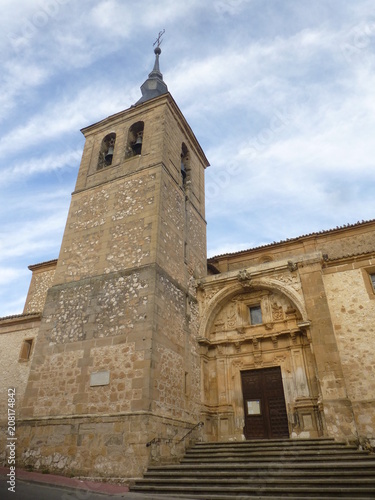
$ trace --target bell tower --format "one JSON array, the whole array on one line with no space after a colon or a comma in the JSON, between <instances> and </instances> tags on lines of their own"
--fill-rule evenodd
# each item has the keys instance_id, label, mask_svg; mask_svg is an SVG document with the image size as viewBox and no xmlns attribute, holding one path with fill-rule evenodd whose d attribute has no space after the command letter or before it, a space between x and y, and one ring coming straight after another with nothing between
<instances>
[{"instance_id":1,"label":"bell tower","mask_svg":"<svg viewBox=\"0 0 375 500\"><path fill-rule=\"evenodd\" d=\"M197 308L193 279L206 274L206 226L204 208L204 170L209 164L191 129L168 90L159 67L160 35L155 51L154 68L141 88L142 96L136 104L82 130L86 140L60 251L53 285L48 292L19 424L21 446L30 453L39 448L41 466L49 464L52 471L58 453L60 471L98 475L139 477L151 459L165 458L171 451L165 443L175 443L199 422L200 400L200 369L197 340Z\"/></svg>"}]
</instances>

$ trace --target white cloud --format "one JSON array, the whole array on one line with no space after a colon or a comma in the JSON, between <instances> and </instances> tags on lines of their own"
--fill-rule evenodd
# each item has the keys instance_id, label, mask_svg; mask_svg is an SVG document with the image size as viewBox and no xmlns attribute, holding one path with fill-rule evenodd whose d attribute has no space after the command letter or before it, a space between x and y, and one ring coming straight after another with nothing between
<instances>
[{"instance_id":1,"label":"white cloud","mask_svg":"<svg viewBox=\"0 0 375 500\"><path fill-rule=\"evenodd\" d=\"M374 61L375 26L372 1L314 3L284 1L282 9L276 0L265 3L258 0L231 0L203 4L197 0L179 3L174 0L161 0L157 5L150 0L131 6L118 0L42 0L36 3L25 0L14 1L3 0L0 25L3 35L0 41L3 57L0 104L1 113L0 160L2 195L2 268L21 295L25 287L13 272L28 263L57 257L74 175L72 166L78 167L82 138L79 129L128 107L140 97L139 88L153 64L152 44L160 30L166 28L161 65L166 83L204 148L212 166L207 172L207 210L210 254L224 253L302 234L370 216L373 205L369 187L373 182L375 88ZM13 295L8 302L17 303Z\"/></svg>"},{"instance_id":2,"label":"white cloud","mask_svg":"<svg viewBox=\"0 0 375 500\"><path fill-rule=\"evenodd\" d=\"M0 286L7 285L13 281L21 276L25 272L18 270L20 269L9 267L1 267L0 265Z\"/></svg>"}]
</instances>

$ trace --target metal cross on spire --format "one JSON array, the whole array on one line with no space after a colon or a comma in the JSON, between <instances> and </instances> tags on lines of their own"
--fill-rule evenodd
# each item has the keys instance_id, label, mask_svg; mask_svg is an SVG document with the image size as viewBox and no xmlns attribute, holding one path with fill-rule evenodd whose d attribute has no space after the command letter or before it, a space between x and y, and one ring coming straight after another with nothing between
<instances>
[{"instance_id":1,"label":"metal cross on spire","mask_svg":"<svg viewBox=\"0 0 375 500\"><path fill-rule=\"evenodd\" d=\"M156 40L153 45L154 46L155 60L153 70L149 73L148 78L141 87L142 96L136 103L136 105L144 102L168 92L167 86L163 80L163 76L160 71L159 64L159 57L161 53L161 49L160 46L162 42L162 37L165 33L165 29L160 31Z\"/></svg>"},{"instance_id":2,"label":"metal cross on spire","mask_svg":"<svg viewBox=\"0 0 375 500\"><path fill-rule=\"evenodd\" d=\"M157 45L157 47L155 48L159 48L163 40L161 39L165 32L165 29L162 30L164 31L160 31L156 40L153 45L155 47L156 43Z\"/></svg>"}]
</instances>

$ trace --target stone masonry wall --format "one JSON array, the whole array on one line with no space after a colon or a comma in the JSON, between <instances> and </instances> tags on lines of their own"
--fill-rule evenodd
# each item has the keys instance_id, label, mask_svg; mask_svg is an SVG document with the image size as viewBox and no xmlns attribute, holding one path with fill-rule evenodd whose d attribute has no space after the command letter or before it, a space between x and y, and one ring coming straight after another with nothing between
<instances>
[{"instance_id":1,"label":"stone masonry wall","mask_svg":"<svg viewBox=\"0 0 375 500\"><path fill-rule=\"evenodd\" d=\"M18 458L20 464L42 471L86 476L113 477L120 477L125 480L142 477L149 463L177 462L178 458L182 455L189 440L178 441L193 427L177 420L163 418L147 414L132 414L134 415L104 416L99 419L90 417L84 418L54 419L23 422L18 425L18 449L23 451ZM147 447L145 443L154 440L151 446ZM192 436L199 439L196 431Z\"/></svg>"},{"instance_id":2,"label":"stone masonry wall","mask_svg":"<svg viewBox=\"0 0 375 500\"><path fill-rule=\"evenodd\" d=\"M55 273L56 262L50 266L46 267L41 267L41 269L33 272L27 297L23 313L26 314L34 312L42 312L44 307L46 297L48 289L52 286L53 281Z\"/></svg>"},{"instance_id":3,"label":"stone masonry wall","mask_svg":"<svg viewBox=\"0 0 375 500\"><path fill-rule=\"evenodd\" d=\"M161 189L161 206L159 226L157 261L160 266L181 285L184 285L186 280L184 261L185 207L184 193L174 182L167 173L163 173Z\"/></svg>"},{"instance_id":4,"label":"stone masonry wall","mask_svg":"<svg viewBox=\"0 0 375 500\"><path fill-rule=\"evenodd\" d=\"M317 248L324 254L328 254L329 259L334 259L350 255L357 255L364 253L372 252L375 247L375 230L371 227L363 226L359 226L348 231L335 235L327 235L318 239Z\"/></svg>"},{"instance_id":5,"label":"stone masonry wall","mask_svg":"<svg viewBox=\"0 0 375 500\"><path fill-rule=\"evenodd\" d=\"M156 300L157 307L155 340L153 358L155 365L153 375L154 385L153 398L154 402L153 407L158 414L162 415L185 419L190 422L197 423L199 416L200 392L200 363L197 348L197 308L189 306L187 294L178 287L164 274L158 274Z\"/></svg>"},{"instance_id":6,"label":"stone masonry wall","mask_svg":"<svg viewBox=\"0 0 375 500\"><path fill-rule=\"evenodd\" d=\"M151 330L148 319L152 306L149 301L148 294L154 278L151 272L141 271L137 273L117 273L106 275L105 280L101 277L92 278L64 286L56 286L50 289L44 313L44 318L36 347L37 355L34 359L23 410L23 416L44 415L66 415L95 411L99 412L122 411L129 407L133 410L140 405L139 390L145 390L143 405L146 405L148 394L140 370L149 364L144 355L150 348L150 340ZM110 383L105 388L89 387L91 372L109 371ZM131 394L135 399L127 400Z\"/></svg>"},{"instance_id":7,"label":"stone masonry wall","mask_svg":"<svg viewBox=\"0 0 375 500\"><path fill-rule=\"evenodd\" d=\"M146 265L151 262L153 241L152 234L155 227L155 191L157 187L157 181L155 172L139 173L131 178L122 178L113 182L114 185L99 186L88 191L73 195L72 201L67 223L67 229L64 236L54 283L56 284L78 280L82 278Z\"/></svg>"},{"instance_id":8,"label":"stone masonry wall","mask_svg":"<svg viewBox=\"0 0 375 500\"><path fill-rule=\"evenodd\" d=\"M327 296L332 318L349 398L352 402L360 439L363 442L369 441L371 445L375 447L375 320L374 303L375 295L371 298L366 288L364 281L367 277L362 271L367 265L374 265L374 261L364 261L355 264L338 266L326 269L324 276L324 281L327 292Z\"/></svg>"},{"instance_id":9,"label":"stone masonry wall","mask_svg":"<svg viewBox=\"0 0 375 500\"><path fill-rule=\"evenodd\" d=\"M19 361L23 341L26 339L36 339L38 333L39 321L30 321L32 322L21 324L17 323L8 326L2 325L0 332L0 353L7 353L2 358L0 369L0 408L2 409L0 419L0 463L4 463L5 458L6 428L6 407L8 395L8 388L16 388L16 404L15 409L17 419L20 413L20 407L22 403L29 374L32 357L35 349L32 350L30 360L24 361Z\"/></svg>"},{"instance_id":10,"label":"stone masonry wall","mask_svg":"<svg viewBox=\"0 0 375 500\"><path fill-rule=\"evenodd\" d=\"M375 221L349 227L320 233L309 236L304 236L284 242L264 246L249 251L227 256L217 257L213 263L222 272L249 267L260 263L267 260L275 261L285 259L293 260L294 256L319 251L323 254L327 254L330 259L337 259L345 256L358 255L374 251L375 245Z\"/></svg>"}]
</instances>

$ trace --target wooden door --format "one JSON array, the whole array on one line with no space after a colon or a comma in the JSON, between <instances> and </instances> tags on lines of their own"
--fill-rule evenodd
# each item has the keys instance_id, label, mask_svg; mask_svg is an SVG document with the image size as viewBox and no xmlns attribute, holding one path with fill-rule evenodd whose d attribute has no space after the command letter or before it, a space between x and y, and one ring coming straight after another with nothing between
<instances>
[{"instance_id":1,"label":"wooden door","mask_svg":"<svg viewBox=\"0 0 375 500\"><path fill-rule=\"evenodd\" d=\"M245 417L245 423L244 432L246 439L254 439L289 438L288 422L280 367L268 368L241 372L242 387L243 393Z\"/></svg>"}]
</instances>

